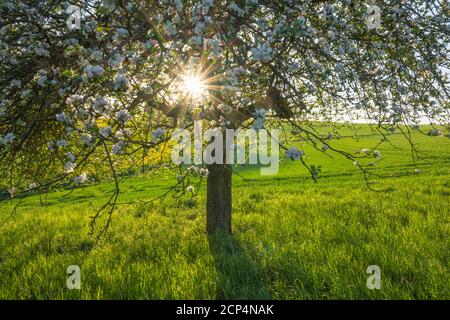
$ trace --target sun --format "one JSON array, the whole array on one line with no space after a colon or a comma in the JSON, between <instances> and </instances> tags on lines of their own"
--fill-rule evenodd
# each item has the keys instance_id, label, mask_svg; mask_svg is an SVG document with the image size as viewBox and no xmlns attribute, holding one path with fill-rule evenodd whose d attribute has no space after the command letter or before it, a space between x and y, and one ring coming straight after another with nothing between
<instances>
[{"instance_id":1,"label":"sun","mask_svg":"<svg viewBox=\"0 0 450 320\"><path fill-rule=\"evenodd\" d=\"M189 62L179 62L177 67L172 71L170 79L170 85L168 88L168 96L170 100L176 103L184 103L190 105L198 105L216 103L220 101L217 97L215 93L222 90L221 80L223 76L223 73L216 73L214 69L215 65L214 63L208 63L204 61L198 61L198 59L193 59Z\"/></svg>"},{"instance_id":2,"label":"sun","mask_svg":"<svg viewBox=\"0 0 450 320\"><path fill-rule=\"evenodd\" d=\"M183 93L194 98L200 98L206 95L207 91L207 87L205 82L203 81L201 77L195 74L184 74L181 78L181 89Z\"/></svg>"}]
</instances>

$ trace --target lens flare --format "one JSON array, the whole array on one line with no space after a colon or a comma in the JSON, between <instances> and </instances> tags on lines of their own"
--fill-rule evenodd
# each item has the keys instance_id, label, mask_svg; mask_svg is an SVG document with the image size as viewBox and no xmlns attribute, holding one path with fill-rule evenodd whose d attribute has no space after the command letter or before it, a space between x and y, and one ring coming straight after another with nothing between
<instances>
[{"instance_id":1,"label":"lens flare","mask_svg":"<svg viewBox=\"0 0 450 320\"><path fill-rule=\"evenodd\" d=\"M199 76L192 74L186 74L181 77L181 88L183 92L187 95L191 96L194 98L200 98L206 95L207 89L206 91L206 86L205 84Z\"/></svg>"}]
</instances>

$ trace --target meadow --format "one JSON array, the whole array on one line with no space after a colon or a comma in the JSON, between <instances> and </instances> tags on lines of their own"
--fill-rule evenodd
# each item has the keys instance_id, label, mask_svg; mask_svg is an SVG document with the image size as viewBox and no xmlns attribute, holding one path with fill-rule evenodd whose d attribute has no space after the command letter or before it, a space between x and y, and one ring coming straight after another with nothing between
<instances>
[{"instance_id":1,"label":"meadow","mask_svg":"<svg viewBox=\"0 0 450 320\"><path fill-rule=\"evenodd\" d=\"M233 176L233 235L208 236L205 231L205 188L194 198L187 196L177 200L169 197L148 203L119 204L107 233L97 244L89 232L90 217L106 202L114 186L109 182L77 188L69 196L66 189L55 191L42 198L36 195L23 199L14 217L6 222L0 230L0 299L450 299L450 137L432 137L415 133L413 138L424 159L413 163L408 143L401 134L388 134L393 145L385 143L377 147L383 157L372 170L388 177L371 179L371 186L378 191L370 190L359 169L348 160L335 154L332 158L297 141L297 146L305 150L307 163L322 166L318 181L314 183L299 161L283 160L277 175L261 177L258 166L235 167L237 174ZM163 172L157 175L129 177L122 181L119 203L153 199L167 190L176 181L174 172ZM382 137L361 124L361 134L358 140L344 133L336 143L343 149L353 153L355 149L372 148ZM371 290L366 287L366 268L375 264L381 269L381 290ZM66 285L67 275L66 270L69 265L79 265L81 269L81 290L69 290ZM7 218L19 199L0 207L0 222Z\"/></svg>"}]
</instances>

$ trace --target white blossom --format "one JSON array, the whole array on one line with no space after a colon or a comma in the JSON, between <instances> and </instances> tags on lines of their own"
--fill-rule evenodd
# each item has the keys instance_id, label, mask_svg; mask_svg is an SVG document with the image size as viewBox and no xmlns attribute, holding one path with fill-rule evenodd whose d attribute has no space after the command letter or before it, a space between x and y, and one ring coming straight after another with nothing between
<instances>
[{"instance_id":1,"label":"white blossom","mask_svg":"<svg viewBox=\"0 0 450 320\"><path fill-rule=\"evenodd\" d=\"M57 147L64 147L68 146L68 142L66 140L62 139L61 139L57 141L56 144Z\"/></svg>"},{"instance_id":2,"label":"white blossom","mask_svg":"<svg viewBox=\"0 0 450 320\"><path fill-rule=\"evenodd\" d=\"M121 111L116 112L115 116L117 121L124 124L125 123L129 121L132 117L128 112L126 109L119 110Z\"/></svg>"},{"instance_id":3,"label":"white blossom","mask_svg":"<svg viewBox=\"0 0 450 320\"><path fill-rule=\"evenodd\" d=\"M273 49L266 44L260 44L255 48L251 49L253 58L257 61L262 61L266 62L270 61L273 57Z\"/></svg>"},{"instance_id":4,"label":"white blossom","mask_svg":"<svg viewBox=\"0 0 450 320\"><path fill-rule=\"evenodd\" d=\"M221 44L221 40L215 36L214 38L208 40L207 42L211 49L211 53L213 57L218 57L222 52Z\"/></svg>"},{"instance_id":5,"label":"white blossom","mask_svg":"<svg viewBox=\"0 0 450 320\"><path fill-rule=\"evenodd\" d=\"M38 188L38 184L35 182L31 182L28 187L30 189L34 189Z\"/></svg>"},{"instance_id":6,"label":"white blossom","mask_svg":"<svg viewBox=\"0 0 450 320\"><path fill-rule=\"evenodd\" d=\"M88 64L84 69L84 72L87 76L89 78L93 78L102 74L103 72L103 68L99 65L92 65Z\"/></svg>"},{"instance_id":7,"label":"white blossom","mask_svg":"<svg viewBox=\"0 0 450 320\"><path fill-rule=\"evenodd\" d=\"M119 143L114 144L111 151L112 155L118 155L122 153L123 152L122 150L124 146L124 143L121 141L117 142Z\"/></svg>"},{"instance_id":8,"label":"white blossom","mask_svg":"<svg viewBox=\"0 0 450 320\"><path fill-rule=\"evenodd\" d=\"M195 176L200 176L207 177L209 173L209 171L208 169L195 166L191 166L189 167L188 167L187 171L191 174Z\"/></svg>"},{"instance_id":9,"label":"white blossom","mask_svg":"<svg viewBox=\"0 0 450 320\"><path fill-rule=\"evenodd\" d=\"M84 99L83 95L75 94L73 95L72 95L67 99L67 103L70 105L74 105L83 103Z\"/></svg>"},{"instance_id":10,"label":"white blossom","mask_svg":"<svg viewBox=\"0 0 450 320\"><path fill-rule=\"evenodd\" d=\"M374 157L379 158L381 158L381 152L377 150L374 150L373 153Z\"/></svg>"},{"instance_id":11,"label":"white blossom","mask_svg":"<svg viewBox=\"0 0 450 320\"><path fill-rule=\"evenodd\" d=\"M66 155L67 159L71 162L75 162L75 155L71 152L67 152Z\"/></svg>"},{"instance_id":12,"label":"white blossom","mask_svg":"<svg viewBox=\"0 0 450 320\"><path fill-rule=\"evenodd\" d=\"M241 8L234 2L230 5L230 9L231 9L236 12L239 16L243 16L245 13L245 11Z\"/></svg>"},{"instance_id":13,"label":"white blossom","mask_svg":"<svg viewBox=\"0 0 450 320\"><path fill-rule=\"evenodd\" d=\"M9 143L13 143L13 141L14 141L16 137L14 133L10 132L11 133L7 133L2 139L0 139L1 142L2 140L4 144Z\"/></svg>"},{"instance_id":14,"label":"white blossom","mask_svg":"<svg viewBox=\"0 0 450 320\"><path fill-rule=\"evenodd\" d=\"M104 127L99 129L99 134L104 137L105 137L105 138L110 136L112 132L112 128L109 126Z\"/></svg>"},{"instance_id":15,"label":"white blossom","mask_svg":"<svg viewBox=\"0 0 450 320\"><path fill-rule=\"evenodd\" d=\"M305 153L301 150L299 150L295 147L291 147L290 149L285 151L286 156L289 158L293 160L300 160L304 154Z\"/></svg>"},{"instance_id":16,"label":"white blossom","mask_svg":"<svg viewBox=\"0 0 450 320\"><path fill-rule=\"evenodd\" d=\"M196 35L201 36L203 33L204 24L200 22L197 22L194 28L194 32Z\"/></svg>"},{"instance_id":17,"label":"white blossom","mask_svg":"<svg viewBox=\"0 0 450 320\"><path fill-rule=\"evenodd\" d=\"M105 110L105 106L106 108L109 104L109 101L105 98L102 96L98 96L95 100L93 106L94 111L98 112L99 113L103 113Z\"/></svg>"},{"instance_id":18,"label":"white blossom","mask_svg":"<svg viewBox=\"0 0 450 320\"><path fill-rule=\"evenodd\" d=\"M335 67L338 72L342 72L344 69L344 64L340 62L338 62Z\"/></svg>"},{"instance_id":19,"label":"white blossom","mask_svg":"<svg viewBox=\"0 0 450 320\"><path fill-rule=\"evenodd\" d=\"M85 182L87 178L87 174L86 173L82 173L81 175L74 177L74 183L77 184L81 184Z\"/></svg>"},{"instance_id":20,"label":"white blossom","mask_svg":"<svg viewBox=\"0 0 450 320\"><path fill-rule=\"evenodd\" d=\"M64 166L64 170L66 173L70 173L73 172L76 166L73 162L69 161L67 162L66 162Z\"/></svg>"},{"instance_id":21,"label":"white blossom","mask_svg":"<svg viewBox=\"0 0 450 320\"><path fill-rule=\"evenodd\" d=\"M123 28L118 28L115 33L113 37L113 40L117 41L120 40L127 38L129 35L129 31Z\"/></svg>"},{"instance_id":22,"label":"white blossom","mask_svg":"<svg viewBox=\"0 0 450 320\"><path fill-rule=\"evenodd\" d=\"M442 132L440 130L432 129L430 131L429 129L428 135L433 136L438 136L442 135Z\"/></svg>"},{"instance_id":23,"label":"white blossom","mask_svg":"<svg viewBox=\"0 0 450 320\"><path fill-rule=\"evenodd\" d=\"M199 175L202 176L207 177L209 174L209 170L205 168L201 168L199 171Z\"/></svg>"},{"instance_id":24,"label":"white blossom","mask_svg":"<svg viewBox=\"0 0 450 320\"><path fill-rule=\"evenodd\" d=\"M116 76L114 82L114 90L117 90L128 87L128 81L124 75L122 74L120 74Z\"/></svg>"},{"instance_id":25,"label":"white blossom","mask_svg":"<svg viewBox=\"0 0 450 320\"><path fill-rule=\"evenodd\" d=\"M115 133L116 138L121 139L125 138L123 137L128 137L132 134L132 130L129 128L121 128Z\"/></svg>"},{"instance_id":26,"label":"white blossom","mask_svg":"<svg viewBox=\"0 0 450 320\"><path fill-rule=\"evenodd\" d=\"M82 134L80 137L80 139L82 142L88 146L92 146L92 136L89 134Z\"/></svg>"},{"instance_id":27,"label":"white blossom","mask_svg":"<svg viewBox=\"0 0 450 320\"><path fill-rule=\"evenodd\" d=\"M56 115L56 120L59 122L64 123L68 123L70 121L68 116L63 112Z\"/></svg>"},{"instance_id":28,"label":"white blossom","mask_svg":"<svg viewBox=\"0 0 450 320\"><path fill-rule=\"evenodd\" d=\"M7 189L8 192L11 198L14 198L16 195L16 191L15 187L11 187Z\"/></svg>"},{"instance_id":29,"label":"white blossom","mask_svg":"<svg viewBox=\"0 0 450 320\"><path fill-rule=\"evenodd\" d=\"M189 42L197 46L200 46L202 44L202 40L203 40L202 36L197 35L192 37L189 40Z\"/></svg>"},{"instance_id":30,"label":"white blossom","mask_svg":"<svg viewBox=\"0 0 450 320\"><path fill-rule=\"evenodd\" d=\"M35 50L35 53L39 56L41 56L50 57L50 53L47 49L40 47Z\"/></svg>"},{"instance_id":31,"label":"white blossom","mask_svg":"<svg viewBox=\"0 0 450 320\"><path fill-rule=\"evenodd\" d=\"M152 131L152 139L153 143L156 143L158 139L162 137L163 136L165 132L164 129L160 128L158 128Z\"/></svg>"},{"instance_id":32,"label":"white blossom","mask_svg":"<svg viewBox=\"0 0 450 320\"><path fill-rule=\"evenodd\" d=\"M42 87L45 87L47 79L47 76L45 75L41 75L43 76L40 76L37 82L38 85Z\"/></svg>"},{"instance_id":33,"label":"white blossom","mask_svg":"<svg viewBox=\"0 0 450 320\"><path fill-rule=\"evenodd\" d=\"M121 67L124 60L120 53L116 53L113 57L109 59L109 64L110 66L119 68Z\"/></svg>"}]
</instances>

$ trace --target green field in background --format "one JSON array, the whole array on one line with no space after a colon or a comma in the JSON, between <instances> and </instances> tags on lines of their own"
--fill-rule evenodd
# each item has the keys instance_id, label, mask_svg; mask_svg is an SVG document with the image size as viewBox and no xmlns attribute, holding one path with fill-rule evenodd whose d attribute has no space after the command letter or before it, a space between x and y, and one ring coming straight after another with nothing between
<instances>
[{"instance_id":1,"label":"green field in background","mask_svg":"<svg viewBox=\"0 0 450 320\"><path fill-rule=\"evenodd\" d=\"M188 196L175 200L170 197L147 204L118 205L106 236L97 244L88 234L90 218L107 200L113 189L112 182L78 188L66 197L67 190L61 190L42 197L36 195L23 199L14 217L0 229L0 299L242 299L450 299L450 137L432 137L416 133L412 136L424 159L413 163L409 144L400 133L388 134L391 144L386 142L377 147L383 157L371 170L387 177L371 179L371 186L379 191L370 191L359 169L351 161L329 151L324 155L300 140L294 144L306 152L305 160L309 165L322 166L318 182L314 183L300 162L282 159L278 175L261 176L258 166L235 167L237 174L233 176L233 236L219 235L208 237L205 231L205 192L204 187L195 200ZM175 172L166 172L159 175L129 177L122 181L119 203L151 199L165 192L175 181ZM357 149L373 148L383 137L362 124L358 140L351 129L342 129L340 139L328 141L331 145L352 153ZM79 265L81 269L81 290L69 290L66 286L68 265ZM369 290L366 286L368 265L379 265L381 272L381 290ZM6 219L19 199L0 207L0 220ZM361 160L366 164L374 159Z\"/></svg>"}]
</instances>

